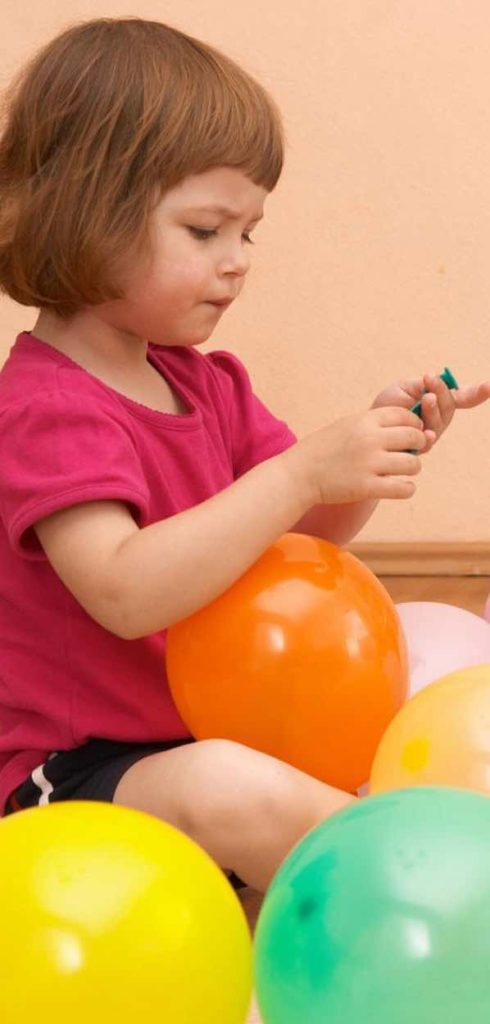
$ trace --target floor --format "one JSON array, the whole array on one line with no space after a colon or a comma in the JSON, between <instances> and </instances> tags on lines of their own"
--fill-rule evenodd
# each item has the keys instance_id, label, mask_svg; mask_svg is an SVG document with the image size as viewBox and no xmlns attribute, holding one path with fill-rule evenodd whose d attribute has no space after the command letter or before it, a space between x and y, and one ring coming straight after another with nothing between
<instances>
[{"instance_id":1,"label":"floor","mask_svg":"<svg viewBox=\"0 0 490 1024\"><path fill-rule=\"evenodd\" d=\"M490 588L490 577L385 577L382 581L396 603L416 601L436 601L459 606L481 616ZM260 908L261 896L252 889L244 889L241 895L241 901L250 924L253 931ZM254 1003L249 1016L247 1024L260 1024L261 1019Z\"/></svg>"}]
</instances>

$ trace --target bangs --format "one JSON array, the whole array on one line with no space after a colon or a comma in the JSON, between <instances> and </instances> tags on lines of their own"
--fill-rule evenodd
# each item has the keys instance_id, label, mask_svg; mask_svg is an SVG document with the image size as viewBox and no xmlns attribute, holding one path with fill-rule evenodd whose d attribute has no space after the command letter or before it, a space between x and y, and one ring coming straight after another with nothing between
<instances>
[{"instance_id":1,"label":"bangs","mask_svg":"<svg viewBox=\"0 0 490 1024\"><path fill-rule=\"evenodd\" d=\"M195 68L200 74L185 75L186 67L181 68L182 79L178 84L183 101L179 117L169 132L170 126L166 118L166 129L173 142L161 150L161 176L166 185L170 178L173 186L186 175L200 173L217 166L230 166L241 170L255 183L270 192L276 185L282 170L284 155L283 131L279 115L272 100L258 84L242 75L238 75L222 60L218 63L211 57L204 68Z\"/></svg>"}]
</instances>

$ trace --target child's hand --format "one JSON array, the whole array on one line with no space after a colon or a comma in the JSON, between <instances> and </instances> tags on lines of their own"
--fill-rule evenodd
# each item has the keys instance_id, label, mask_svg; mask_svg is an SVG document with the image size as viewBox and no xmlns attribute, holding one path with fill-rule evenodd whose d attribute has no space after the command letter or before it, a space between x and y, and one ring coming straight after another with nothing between
<instances>
[{"instance_id":1,"label":"child's hand","mask_svg":"<svg viewBox=\"0 0 490 1024\"><path fill-rule=\"evenodd\" d=\"M306 437L282 455L295 474L295 485L306 491L306 505L351 503L368 499L393 498L410 498L415 490L415 484L411 478L420 472L421 464L417 453L423 450L427 443L420 419L403 407L383 407L339 420Z\"/></svg>"},{"instance_id":2,"label":"child's hand","mask_svg":"<svg viewBox=\"0 0 490 1024\"><path fill-rule=\"evenodd\" d=\"M400 406L409 409L420 400L423 420L423 427L427 442L424 453L428 452L449 425L456 409L464 409L476 407L490 398L490 381L477 385L472 385L452 390L449 389L438 375L427 374L417 379L395 383L381 392L374 401L371 408L379 408L387 406Z\"/></svg>"}]
</instances>

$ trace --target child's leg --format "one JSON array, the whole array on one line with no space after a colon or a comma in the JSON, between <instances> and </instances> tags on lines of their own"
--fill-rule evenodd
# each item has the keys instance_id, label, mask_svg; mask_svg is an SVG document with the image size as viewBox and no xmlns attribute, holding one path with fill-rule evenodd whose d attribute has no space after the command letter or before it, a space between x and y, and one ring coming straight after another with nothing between
<instances>
[{"instance_id":1,"label":"child's leg","mask_svg":"<svg viewBox=\"0 0 490 1024\"><path fill-rule=\"evenodd\" d=\"M355 799L352 795L328 786L279 760L236 743L224 740L206 740L145 757L129 768L118 784L113 802L148 812L177 827L195 840L224 868L232 870L251 886L263 892L282 861L296 842L311 828Z\"/></svg>"}]
</instances>

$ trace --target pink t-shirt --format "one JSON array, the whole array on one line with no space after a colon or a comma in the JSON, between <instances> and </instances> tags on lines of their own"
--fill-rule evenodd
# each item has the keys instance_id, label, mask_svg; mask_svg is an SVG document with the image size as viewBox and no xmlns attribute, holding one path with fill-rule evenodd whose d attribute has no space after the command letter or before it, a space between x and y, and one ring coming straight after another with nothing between
<instances>
[{"instance_id":1,"label":"pink t-shirt","mask_svg":"<svg viewBox=\"0 0 490 1024\"><path fill-rule=\"evenodd\" d=\"M32 524L58 509L93 500L116 499L128 504L140 528L166 518L211 497L258 463L289 447L296 440L287 426L272 415L252 392L249 379L239 360L224 351L203 355L193 348L161 348L150 344L148 359L186 403L188 414L179 416L154 411L118 393L30 333L20 334L0 375L0 813L9 794L52 752L77 747L93 737L145 743L189 736L172 700L164 674L165 631L132 641L119 639L92 620L56 575L38 543Z\"/></svg>"}]
</instances>

